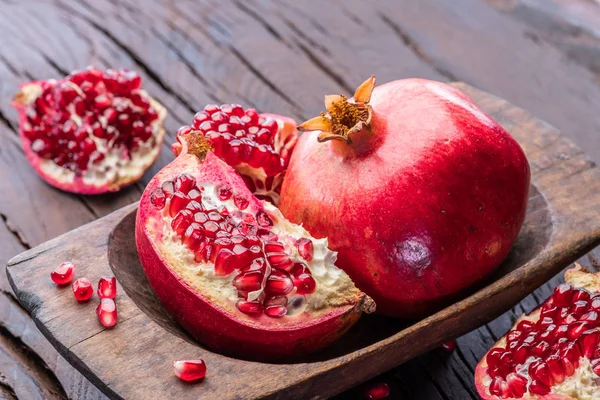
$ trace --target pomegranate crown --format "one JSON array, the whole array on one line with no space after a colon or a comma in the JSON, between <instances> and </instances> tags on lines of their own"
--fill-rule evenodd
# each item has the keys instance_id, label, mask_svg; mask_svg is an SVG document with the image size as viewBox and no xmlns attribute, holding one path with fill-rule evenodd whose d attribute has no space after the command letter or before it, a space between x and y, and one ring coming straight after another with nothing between
<instances>
[{"instance_id":1,"label":"pomegranate crown","mask_svg":"<svg viewBox=\"0 0 600 400\"><path fill-rule=\"evenodd\" d=\"M321 131L318 137L318 142L323 142L335 139L344 141L350 145L352 142L351 136L366 128L369 129L373 112L372 108L369 104L376 80L375 76L371 76L357 88L352 99L348 100L344 95L329 95L325 96L325 106L327 110L327 114L322 112L320 116L311 119L298 126L298 130L303 131Z\"/></svg>"},{"instance_id":2,"label":"pomegranate crown","mask_svg":"<svg viewBox=\"0 0 600 400\"><path fill-rule=\"evenodd\" d=\"M191 129L184 132L178 132L177 137L178 142L171 145L173 153L177 156L184 151L188 154L192 154L198 157L202 162L205 158L207 153L215 150L210 143L200 131Z\"/></svg>"}]
</instances>

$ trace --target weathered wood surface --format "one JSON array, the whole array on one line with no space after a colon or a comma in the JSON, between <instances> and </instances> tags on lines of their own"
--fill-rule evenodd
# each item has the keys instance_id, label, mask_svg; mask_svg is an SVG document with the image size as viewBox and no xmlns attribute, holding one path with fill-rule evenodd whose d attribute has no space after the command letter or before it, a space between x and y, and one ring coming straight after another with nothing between
<instances>
[{"instance_id":1,"label":"weathered wood surface","mask_svg":"<svg viewBox=\"0 0 600 400\"><path fill-rule=\"evenodd\" d=\"M456 86L471 96L479 106L513 134L526 152L532 171L532 184L525 223L506 261L475 294L421 321L413 323L374 316L364 316L352 330L327 350L309 358L290 363L271 364L244 361L222 356L196 344L174 323L155 297L146 279L135 249L135 204L43 244L12 259L7 270L10 283L20 302L32 315L37 326L66 359L111 398L144 399L152 397L244 399L264 398L324 398L351 387L487 322L508 309L567 265L600 243L600 171L578 148L552 127L504 101L458 82ZM57 288L48 278L49 273L66 258L78 265L78 274L95 281L101 276L114 273L121 287L117 300L121 322L114 329L105 329L96 322L93 304L76 304L69 289ZM176 382L170 371L172 360L191 356L205 360L210 367L210 375L203 384L192 386ZM127 360L127 374L118 368L120 360ZM578 196L583 187L586 195Z\"/></svg>"},{"instance_id":2,"label":"weathered wood surface","mask_svg":"<svg viewBox=\"0 0 600 400\"><path fill-rule=\"evenodd\" d=\"M350 92L352 86L374 72L380 82L402 77L417 76L447 81L459 79L501 96L558 127L594 159L600 162L600 97L598 73L598 37L587 22L599 17L599 7L587 0L548 0L544 6L540 0L443 0L319 1L178 1L93 0L18 1L2 0L0 6L0 198L0 264L4 264L15 254L135 201L149 176L172 157L166 150L143 182L117 195L86 198L61 193L43 184L31 170L21 152L16 134L17 118L9 104L19 82L57 76L90 63L103 67L128 67L141 71L149 91L163 102L171 111L167 126L171 135L207 102L233 101L302 119L320 111L323 93ZM447 357L431 353L384 375L398 397L405 399L459 399L476 398L471 379L473 364L523 309L530 309L551 290L546 284L512 311L491 323L459 340L459 351ZM42 337L11 296L4 275L0 273L0 321L2 337L21 349L26 346L49 366L28 367L16 361L32 379L31 391L19 398L40 398L49 386L39 377L45 374L63 386L62 396L91 399L101 397L96 390L71 368ZM0 396L14 396L11 384L0 378ZM361 392L353 391L344 396L359 398ZM10 375L0 365L0 376Z\"/></svg>"}]
</instances>

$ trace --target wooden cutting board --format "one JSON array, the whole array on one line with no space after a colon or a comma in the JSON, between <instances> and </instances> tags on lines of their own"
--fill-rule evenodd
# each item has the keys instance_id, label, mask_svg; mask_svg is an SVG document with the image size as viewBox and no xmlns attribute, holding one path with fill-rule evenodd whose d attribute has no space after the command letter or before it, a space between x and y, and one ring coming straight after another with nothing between
<instances>
[{"instance_id":1,"label":"wooden cutting board","mask_svg":"<svg viewBox=\"0 0 600 400\"><path fill-rule=\"evenodd\" d=\"M502 100L461 83L454 83L457 87L469 94L479 106L511 132L525 150L532 168L532 184L525 224L508 258L489 279L470 291L471 295L421 321L392 320L374 315L364 316L350 332L324 352L305 359L279 364L254 362L225 357L202 347L178 327L161 306L149 285L137 257L134 238L136 203L21 254L10 261L7 270L11 284L22 305L30 312L38 327L63 356L111 398L146 399L178 398L183 399L325 398L355 385L475 328L498 316L573 261L600 243L600 172L585 154L553 127ZM72 261L78 266L77 277L87 276L94 283L103 275L114 274L119 282L118 306L119 322L113 329L105 329L97 321L95 313L96 299L87 304L77 304L69 288L58 288L49 278L50 271L63 261ZM173 375L171 367L173 359L204 358L208 367L207 377L202 383L184 384Z\"/></svg>"}]
</instances>

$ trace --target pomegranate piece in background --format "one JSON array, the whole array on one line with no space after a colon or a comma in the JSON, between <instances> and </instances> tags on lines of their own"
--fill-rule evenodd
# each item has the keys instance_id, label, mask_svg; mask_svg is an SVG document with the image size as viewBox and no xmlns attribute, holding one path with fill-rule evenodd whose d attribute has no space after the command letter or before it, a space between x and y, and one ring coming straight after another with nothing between
<instances>
[{"instance_id":1,"label":"pomegranate piece in background","mask_svg":"<svg viewBox=\"0 0 600 400\"><path fill-rule=\"evenodd\" d=\"M23 148L30 163L44 180L57 188L74 193L93 194L115 191L138 180L159 154L165 132L162 124L166 116L166 109L141 89L141 77L136 73L125 70L110 70L104 71L91 67L85 70L77 71L60 80L35 81L21 85L20 91L15 97L13 104L20 114L20 132Z\"/></svg>"},{"instance_id":2,"label":"pomegranate piece in background","mask_svg":"<svg viewBox=\"0 0 600 400\"><path fill-rule=\"evenodd\" d=\"M118 319L117 312L116 304L114 300L110 298L101 298L96 310L99 322L106 327L112 327L116 324Z\"/></svg>"},{"instance_id":3,"label":"pomegranate piece in background","mask_svg":"<svg viewBox=\"0 0 600 400\"><path fill-rule=\"evenodd\" d=\"M72 287L73 292L75 297L79 302L83 302L88 300L92 297L93 293L93 288L91 283L89 279L85 278L80 278L73 282Z\"/></svg>"},{"instance_id":4,"label":"pomegranate piece in background","mask_svg":"<svg viewBox=\"0 0 600 400\"><path fill-rule=\"evenodd\" d=\"M97 293L100 298L106 298L115 299L117 292L117 287L116 278L113 276L104 276L100 278L98 284Z\"/></svg>"},{"instance_id":5,"label":"pomegranate piece in background","mask_svg":"<svg viewBox=\"0 0 600 400\"><path fill-rule=\"evenodd\" d=\"M358 319L361 311L373 309L373 302L357 289L348 276L334 265L336 254L328 249L326 239L316 239L300 226L289 223L271 203L258 200L235 170L209 150L212 146L201 132L193 130L178 136L180 147L177 159L161 170L149 183L141 198L136 221L136 243L140 259L151 285L165 307L179 323L201 342L221 352L243 357L268 359L307 354L324 347L343 334Z\"/></svg>"},{"instance_id":6,"label":"pomegranate piece in background","mask_svg":"<svg viewBox=\"0 0 600 400\"><path fill-rule=\"evenodd\" d=\"M577 266L565 272L566 284L562 284L555 289L553 295L533 312L518 319L512 329L493 346L475 368L475 383L480 396L486 400L513 399L535 399L556 400L579 399L596 399L600 391L600 273L592 274Z\"/></svg>"},{"instance_id":7,"label":"pomegranate piece in background","mask_svg":"<svg viewBox=\"0 0 600 400\"><path fill-rule=\"evenodd\" d=\"M199 380L204 378L206 374L206 366L204 360L182 360L178 361L173 361L173 368L176 375L182 380L189 382Z\"/></svg>"},{"instance_id":8,"label":"pomegranate piece in background","mask_svg":"<svg viewBox=\"0 0 600 400\"><path fill-rule=\"evenodd\" d=\"M214 154L236 169L257 198L267 200L277 205L282 182L294 147L298 137L295 121L287 117L273 114L259 114L253 109L245 109L235 104L225 104L220 106L214 105L207 105L203 110L195 115L192 126L185 126L179 129L178 136L184 136L193 131L201 132L211 145ZM181 144L177 143L172 146L174 152L177 156L181 150Z\"/></svg>"},{"instance_id":9,"label":"pomegranate piece in background","mask_svg":"<svg viewBox=\"0 0 600 400\"><path fill-rule=\"evenodd\" d=\"M332 249L338 253L337 266L347 272L359 288L375 300L378 312L392 317L421 318L448 304L463 290L491 273L507 255L524 221L530 178L528 162L519 144L496 122L482 112L464 93L443 83L419 79L402 79L375 87L375 78L371 77L357 89L351 101L340 95L325 96L327 113L301 124L298 129L306 132L300 136L293 152L281 190L279 206L284 216L294 223L300 224L317 238L327 237Z\"/></svg>"},{"instance_id":10,"label":"pomegranate piece in background","mask_svg":"<svg viewBox=\"0 0 600 400\"><path fill-rule=\"evenodd\" d=\"M59 265L54 271L52 271L50 275L53 282L59 285L65 285L71 282L73 278L74 274L75 266L72 262L64 262Z\"/></svg>"}]
</instances>

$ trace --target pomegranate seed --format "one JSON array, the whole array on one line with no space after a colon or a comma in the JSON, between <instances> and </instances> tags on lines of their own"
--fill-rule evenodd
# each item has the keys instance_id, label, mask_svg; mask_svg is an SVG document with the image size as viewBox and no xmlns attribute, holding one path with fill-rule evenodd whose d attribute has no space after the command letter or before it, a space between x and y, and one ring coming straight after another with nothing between
<instances>
[{"instance_id":1,"label":"pomegranate seed","mask_svg":"<svg viewBox=\"0 0 600 400\"><path fill-rule=\"evenodd\" d=\"M104 276L99 279L97 293L100 298L108 298L113 299L116 297L117 291L116 278L113 276Z\"/></svg>"},{"instance_id":2,"label":"pomegranate seed","mask_svg":"<svg viewBox=\"0 0 600 400\"><path fill-rule=\"evenodd\" d=\"M169 211L169 216L173 217L180 211L184 209L190 201L190 199L187 195L177 191L173 195L170 200Z\"/></svg>"},{"instance_id":3,"label":"pomegranate seed","mask_svg":"<svg viewBox=\"0 0 600 400\"><path fill-rule=\"evenodd\" d=\"M574 291L573 297L571 301L574 303L576 303L580 301L582 301L586 303L590 300L590 295L587 291L579 289Z\"/></svg>"},{"instance_id":4,"label":"pomegranate seed","mask_svg":"<svg viewBox=\"0 0 600 400\"><path fill-rule=\"evenodd\" d=\"M65 285L71 282L73 278L74 273L75 265L70 262L64 262L59 265L54 271L52 271L50 275L53 282L59 285Z\"/></svg>"},{"instance_id":5,"label":"pomegranate seed","mask_svg":"<svg viewBox=\"0 0 600 400\"><path fill-rule=\"evenodd\" d=\"M162 189L161 188L157 188L151 193L150 200L153 205L158 209L163 209L166 203L166 197Z\"/></svg>"},{"instance_id":6,"label":"pomegranate seed","mask_svg":"<svg viewBox=\"0 0 600 400\"><path fill-rule=\"evenodd\" d=\"M234 278L233 284L238 290L247 292L254 291L261 289L263 279L263 275L261 271L249 271L239 275Z\"/></svg>"},{"instance_id":7,"label":"pomegranate seed","mask_svg":"<svg viewBox=\"0 0 600 400\"><path fill-rule=\"evenodd\" d=\"M509 391L507 382L502 379L503 378L496 376L498 377L493 378L491 384L490 382L489 390L491 394L504 398L509 397L507 396L506 396L508 392Z\"/></svg>"},{"instance_id":8,"label":"pomegranate seed","mask_svg":"<svg viewBox=\"0 0 600 400\"><path fill-rule=\"evenodd\" d=\"M549 385L547 386L536 380L533 380L530 384L528 389L530 393L540 395L545 395L550 393L550 390Z\"/></svg>"},{"instance_id":9,"label":"pomegranate seed","mask_svg":"<svg viewBox=\"0 0 600 400\"><path fill-rule=\"evenodd\" d=\"M500 357L504 352L505 350L501 348L492 348L488 353L486 357L486 361L489 366L498 366L500 363Z\"/></svg>"},{"instance_id":10,"label":"pomegranate seed","mask_svg":"<svg viewBox=\"0 0 600 400\"><path fill-rule=\"evenodd\" d=\"M259 211L256 216L256 220L257 220L259 226L264 227L268 227L273 225L273 222L269 216L263 211Z\"/></svg>"},{"instance_id":11,"label":"pomegranate seed","mask_svg":"<svg viewBox=\"0 0 600 400\"><path fill-rule=\"evenodd\" d=\"M186 194L195 187L196 181L194 177L188 174L181 174L175 179L174 184L174 188L175 192L181 192L182 194Z\"/></svg>"},{"instance_id":12,"label":"pomegranate seed","mask_svg":"<svg viewBox=\"0 0 600 400\"><path fill-rule=\"evenodd\" d=\"M264 314L272 318L280 318L286 315L287 313L287 308L284 306L269 306L264 309Z\"/></svg>"},{"instance_id":13,"label":"pomegranate seed","mask_svg":"<svg viewBox=\"0 0 600 400\"><path fill-rule=\"evenodd\" d=\"M179 212L171 222L171 226L174 231L179 235L183 235L192 222L193 215L192 210L186 209Z\"/></svg>"},{"instance_id":14,"label":"pomegranate seed","mask_svg":"<svg viewBox=\"0 0 600 400\"><path fill-rule=\"evenodd\" d=\"M293 280L294 285L297 289L296 293L301 295L310 294L314 292L316 288L316 283L310 272L307 267L301 264L295 264L291 271L292 276L294 277Z\"/></svg>"},{"instance_id":15,"label":"pomegranate seed","mask_svg":"<svg viewBox=\"0 0 600 400\"><path fill-rule=\"evenodd\" d=\"M581 322L574 322L574 323L570 325L567 336L570 340L574 340L580 336L583 332L587 330L589 325L588 323L584 321L579 321Z\"/></svg>"},{"instance_id":16,"label":"pomegranate seed","mask_svg":"<svg viewBox=\"0 0 600 400\"><path fill-rule=\"evenodd\" d=\"M547 342L543 341L541 341L533 346L532 351L531 349L532 354L538 357L544 357L548 354L550 350L550 346ZM524 360L520 361L524 363Z\"/></svg>"},{"instance_id":17,"label":"pomegranate seed","mask_svg":"<svg viewBox=\"0 0 600 400\"><path fill-rule=\"evenodd\" d=\"M528 369L529 375L536 380L546 386L551 386L553 381L551 376L550 371L546 363L538 360L531 363Z\"/></svg>"},{"instance_id":18,"label":"pomegranate seed","mask_svg":"<svg viewBox=\"0 0 600 400\"><path fill-rule=\"evenodd\" d=\"M383 399L388 397L390 393L390 387L385 383L377 383L369 386L363 392L365 400L378 400Z\"/></svg>"},{"instance_id":19,"label":"pomegranate seed","mask_svg":"<svg viewBox=\"0 0 600 400\"><path fill-rule=\"evenodd\" d=\"M173 367L175 375L184 381L189 382L199 380L204 378L206 373L206 366L204 360L183 360L179 361L173 361Z\"/></svg>"},{"instance_id":20,"label":"pomegranate seed","mask_svg":"<svg viewBox=\"0 0 600 400\"><path fill-rule=\"evenodd\" d=\"M512 372L512 373L508 374L506 380L510 390L512 391L514 397L518 398L523 396L527 390L527 383L528 383L526 378L516 373Z\"/></svg>"},{"instance_id":21,"label":"pomegranate seed","mask_svg":"<svg viewBox=\"0 0 600 400\"><path fill-rule=\"evenodd\" d=\"M292 291L294 287L293 281L288 273L284 271L278 270L273 270L271 274L268 278L266 283L265 290L274 295L286 295Z\"/></svg>"},{"instance_id":22,"label":"pomegranate seed","mask_svg":"<svg viewBox=\"0 0 600 400\"><path fill-rule=\"evenodd\" d=\"M209 221L205 223L204 224L205 236L211 238L215 238L216 234L220 229L219 225L215 222L213 221Z\"/></svg>"},{"instance_id":23,"label":"pomegranate seed","mask_svg":"<svg viewBox=\"0 0 600 400\"><path fill-rule=\"evenodd\" d=\"M557 286L554 291L552 296L554 304L560 307L567 307L571 304L573 293L573 291L569 285L565 284L560 284L562 285Z\"/></svg>"},{"instance_id":24,"label":"pomegranate seed","mask_svg":"<svg viewBox=\"0 0 600 400\"><path fill-rule=\"evenodd\" d=\"M548 357L546 361L550 372L550 375L555 383L562 383L565 378L565 372L561 361L558 355L555 354Z\"/></svg>"},{"instance_id":25,"label":"pomegranate seed","mask_svg":"<svg viewBox=\"0 0 600 400\"><path fill-rule=\"evenodd\" d=\"M441 345L441 348L446 351L451 352L456 348L456 342L455 340L451 340Z\"/></svg>"},{"instance_id":26,"label":"pomegranate seed","mask_svg":"<svg viewBox=\"0 0 600 400\"><path fill-rule=\"evenodd\" d=\"M202 239L204 238L203 228L197 223L192 223L186 230L182 241L190 250L195 252L198 248Z\"/></svg>"},{"instance_id":27,"label":"pomegranate seed","mask_svg":"<svg viewBox=\"0 0 600 400\"><path fill-rule=\"evenodd\" d=\"M230 199L232 195L232 190L230 186L228 185L223 185L217 189L217 193L220 200L222 201L226 201Z\"/></svg>"},{"instance_id":28,"label":"pomegranate seed","mask_svg":"<svg viewBox=\"0 0 600 400\"><path fill-rule=\"evenodd\" d=\"M527 320L523 320L517 324L516 329L523 332L529 332L535 328L535 323L531 321Z\"/></svg>"},{"instance_id":29,"label":"pomegranate seed","mask_svg":"<svg viewBox=\"0 0 600 400\"><path fill-rule=\"evenodd\" d=\"M301 238L296 241L296 246L298 250L299 255L305 260L307 261L311 261L313 257L314 247L313 249L313 244L311 240L307 238Z\"/></svg>"},{"instance_id":30,"label":"pomegranate seed","mask_svg":"<svg viewBox=\"0 0 600 400\"><path fill-rule=\"evenodd\" d=\"M102 325L106 327L110 327L114 326L117 322L117 311L115 301L111 298L101 298L100 302L96 310L97 315L99 320Z\"/></svg>"},{"instance_id":31,"label":"pomegranate seed","mask_svg":"<svg viewBox=\"0 0 600 400\"><path fill-rule=\"evenodd\" d=\"M240 210L243 210L247 208L249 204L249 202L247 199L240 195L236 195L238 196L234 196L234 203L236 207Z\"/></svg>"},{"instance_id":32,"label":"pomegranate seed","mask_svg":"<svg viewBox=\"0 0 600 400\"><path fill-rule=\"evenodd\" d=\"M594 352L598 347L600 340L600 331L596 330L590 330L583 332L579 338L578 343L580 347L580 351L585 357L590 358L593 356Z\"/></svg>"},{"instance_id":33,"label":"pomegranate seed","mask_svg":"<svg viewBox=\"0 0 600 400\"><path fill-rule=\"evenodd\" d=\"M236 304L237 308L243 313L248 315L255 316L261 315L263 312L263 306L257 301L238 300Z\"/></svg>"},{"instance_id":34,"label":"pomegranate seed","mask_svg":"<svg viewBox=\"0 0 600 400\"><path fill-rule=\"evenodd\" d=\"M81 302L89 300L93 294L93 288L91 282L86 278L80 278L73 282L72 287L73 292L75 297L77 301Z\"/></svg>"},{"instance_id":35,"label":"pomegranate seed","mask_svg":"<svg viewBox=\"0 0 600 400\"><path fill-rule=\"evenodd\" d=\"M215 274L218 276L223 276L228 275L233 272L236 266L235 262L236 258L235 254L231 250L227 249L223 249L217 254L214 262Z\"/></svg>"}]
</instances>

